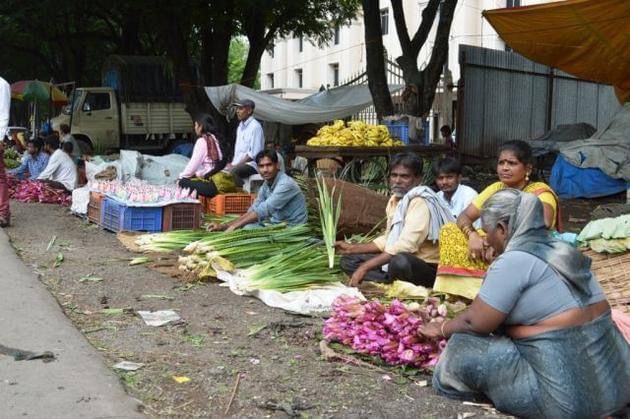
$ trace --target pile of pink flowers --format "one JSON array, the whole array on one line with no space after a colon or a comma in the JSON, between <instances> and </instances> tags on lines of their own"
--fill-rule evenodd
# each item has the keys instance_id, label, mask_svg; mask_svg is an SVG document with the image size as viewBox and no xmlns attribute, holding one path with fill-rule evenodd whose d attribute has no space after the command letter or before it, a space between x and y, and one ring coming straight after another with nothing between
<instances>
[{"instance_id":1,"label":"pile of pink flowers","mask_svg":"<svg viewBox=\"0 0 630 419\"><path fill-rule=\"evenodd\" d=\"M52 188L42 181L32 180L23 180L21 181L9 176L8 178L9 194L10 198L20 202L29 203L33 202L59 204L65 206L70 206L71 202L71 197L69 193Z\"/></svg>"},{"instance_id":2,"label":"pile of pink flowers","mask_svg":"<svg viewBox=\"0 0 630 419\"><path fill-rule=\"evenodd\" d=\"M431 368L437 363L440 352L446 347L446 340L430 340L420 337L417 332L420 326L431 321L443 321L447 314L446 306L440 305L438 299L429 299L424 307L417 306L417 310L411 310L400 301L394 300L390 305L385 305L376 300L365 302L361 301L355 297L341 296L334 301L332 318L326 319L323 332L325 339L331 342L337 342L351 347L354 351L380 357L390 365L407 365L420 368Z\"/></svg>"}]
</instances>

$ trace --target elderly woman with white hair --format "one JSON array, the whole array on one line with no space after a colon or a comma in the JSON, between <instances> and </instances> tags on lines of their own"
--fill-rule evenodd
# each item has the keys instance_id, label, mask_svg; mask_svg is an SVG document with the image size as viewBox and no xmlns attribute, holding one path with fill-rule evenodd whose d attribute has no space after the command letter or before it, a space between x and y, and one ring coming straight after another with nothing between
<instances>
[{"instance_id":1,"label":"elderly woman with white hair","mask_svg":"<svg viewBox=\"0 0 630 419\"><path fill-rule=\"evenodd\" d=\"M544 418L593 418L624 413L630 403L630 347L611 320L610 307L600 286L590 269L591 260L568 245L551 238L545 226L542 203L534 196L511 188L498 192L485 203L481 212L482 225L487 235L486 242L500 255L489 268L478 295L468 309L452 320L425 325L418 332L425 337L445 337L450 339L435 369L433 385L437 392L451 398L474 400L490 399L500 411L521 417Z\"/></svg>"}]
</instances>

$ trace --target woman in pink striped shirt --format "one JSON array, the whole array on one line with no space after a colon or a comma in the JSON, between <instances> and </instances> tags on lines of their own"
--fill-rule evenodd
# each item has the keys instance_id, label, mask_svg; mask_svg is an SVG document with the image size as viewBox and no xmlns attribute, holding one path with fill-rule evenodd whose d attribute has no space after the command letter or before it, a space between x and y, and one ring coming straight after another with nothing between
<instances>
[{"instance_id":1,"label":"woman in pink striped shirt","mask_svg":"<svg viewBox=\"0 0 630 419\"><path fill-rule=\"evenodd\" d=\"M194 146L190 161L180 175L178 183L180 187L192 189L197 191L198 195L209 197L213 197L218 194L218 190L211 177L225 167L226 161L221 150L216 129L212 117L207 114L199 114L195 117L194 126L195 132L198 138Z\"/></svg>"}]
</instances>

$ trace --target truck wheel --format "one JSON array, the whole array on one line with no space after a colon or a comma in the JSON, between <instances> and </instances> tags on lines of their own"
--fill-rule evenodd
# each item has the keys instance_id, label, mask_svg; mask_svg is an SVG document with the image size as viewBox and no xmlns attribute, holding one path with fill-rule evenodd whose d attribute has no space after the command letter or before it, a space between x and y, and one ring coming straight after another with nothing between
<instances>
[{"instance_id":1,"label":"truck wheel","mask_svg":"<svg viewBox=\"0 0 630 419\"><path fill-rule=\"evenodd\" d=\"M93 150L94 152L92 145L90 141L82 138L77 138L76 140L79 146L82 155L86 154L89 155L93 155Z\"/></svg>"}]
</instances>

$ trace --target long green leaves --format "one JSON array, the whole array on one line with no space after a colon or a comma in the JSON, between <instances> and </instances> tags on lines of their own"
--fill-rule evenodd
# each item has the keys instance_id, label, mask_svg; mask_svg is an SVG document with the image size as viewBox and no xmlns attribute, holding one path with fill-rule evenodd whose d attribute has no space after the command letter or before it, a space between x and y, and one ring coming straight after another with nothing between
<instances>
[{"instance_id":1,"label":"long green leaves","mask_svg":"<svg viewBox=\"0 0 630 419\"><path fill-rule=\"evenodd\" d=\"M327 256L325 248L320 244L299 243L286 248L284 252L276 255L261 263L248 268L245 272L244 276L250 279L249 289L258 289L275 290L281 292L286 292L306 289L341 281L342 277L340 270L327 269Z\"/></svg>"},{"instance_id":2,"label":"long green leaves","mask_svg":"<svg viewBox=\"0 0 630 419\"><path fill-rule=\"evenodd\" d=\"M334 266L335 250L335 245L337 230L337 226L341 211L341 192L337 198L337 206L334 202L334 197L336 186L333 186L331 190L328 189L325 179L318 177L316 178L319 197L319 212L323 238L325 243L328 256L328 265L331 270Z\"/></svg>"}]
</instances>

